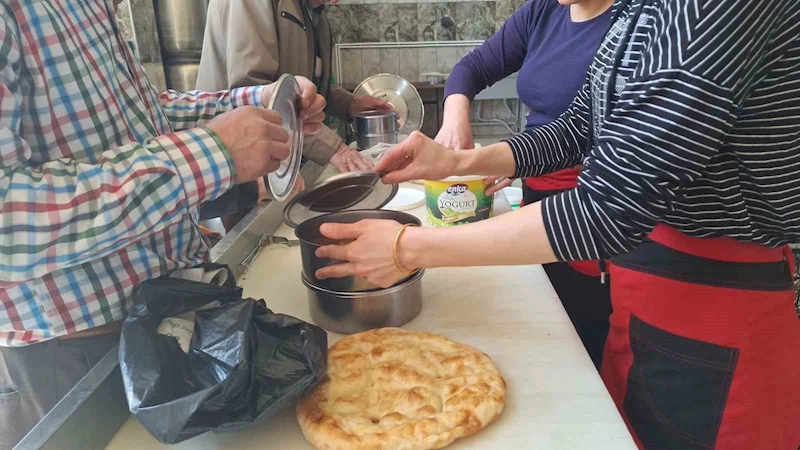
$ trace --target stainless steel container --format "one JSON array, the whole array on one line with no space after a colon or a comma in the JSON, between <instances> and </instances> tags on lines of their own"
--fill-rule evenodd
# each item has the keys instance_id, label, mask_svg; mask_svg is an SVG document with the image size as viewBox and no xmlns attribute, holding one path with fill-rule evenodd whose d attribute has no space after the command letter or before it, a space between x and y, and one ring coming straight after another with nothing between
<instances>
[{"instance_id":1,"label":"stainless steel container","mask_svg":"<svg viewBox=\"0 0 800 450\"><path fill-rule=\"evenodd\" d=\"M371 135L375 135L392 133L398 131L397 122L398 113L392 111L367 111L353 115L357 134Z\"/></svg>"},{"instance_id":2,"label":"stainless steel container","mask_svg":"<svg viewBox=\"0 0 800 450\"><path fill-rule=\"evenodd\" d=\"M425 270L420 270L410 278L403 282L389 288L366 292L338 292L324 289L314 285L303 276L302 280L307 289L312 320L327 331L345 334L351 334L382 327L397 327L406 324L418 315L422 306L422 280Z\"/></svg>"},{"instance_id":3,"label":"stainless steel container","mask_svg":"<svg viewBox=\"0 0 800 450\"><path fill-rule=\"evenodd\" d=\"M357 148L359 151L370 149L379 144L389 144L393 145L398 143L399 139L398 137L399 133L395 131L396 132L372 136L357 135Z\"/></svg>"},{"instance_id":4,"label":"stainless steel container","mask_svg":"<svg viewBox=\"0 0 800 450\"><path fill-rule=\"evenodd\" d=\"M354 91L354 96L369 96L384 100L394 107L394 111L398 113L399 133L403 135L409 135L413 132L420 129L424 120L424 104L416 88L408 81L395 75L383 73L369 77L362 81Z\"/></svg>"},{"instance_id":5,"label":"stainless steel container","mask_svg":"<svg viewBox=\"0 0 800 450\"><path fill-rule=\"evenodd\" d=\"M316 271L327 266L344 263L343 261L317 257L315 253L320 246L335 244L321 235L319 230L322 223L355 223L364 219L373 219L394 220L404 224L422 225L420 220L414 216L403 212L383 210L355 210L337 212L313 218L302 223L296 228L296 234L300 242L304 278L319 288L332 292L347 292L356 293L379 290L382 288L363 278L351 276L321 280L315 277Z\"/></svg>"},{"instance_id":6,"label":"stainless steel container","mask_svg":"<svg viewBox=\"0 0 800 450\"><path fill-rule=\"evenodd\" d=\"M207 11L209 0L156 0L158 19L163 48L167 57L200 57L202 48Z\"/></svg>"},{"instance_id":7,"label":"stainless steel container","mask_svg":"<svg viewBox=\"0 0 800 450\"><path fill-rule=\"evenodd\" d=\"M398 113L391 111L369 111L354 115L355 129L357 137L357 146L359 150L365 150L371 148L380 143L395 144L398 142Z\"/></svg>"},{"instance_id":8,"label":"stainless steel container","mask_svg":"<svg viewBox=\"0 0 800 450\"><path fill-rule=\"evenodd\" d=\"M170 88L180 92L184 92L191 91L195 89L198 74L199 64L189 63L179 63L175 64L166 64L168 81Z\"/></svg>"}]
</instances>

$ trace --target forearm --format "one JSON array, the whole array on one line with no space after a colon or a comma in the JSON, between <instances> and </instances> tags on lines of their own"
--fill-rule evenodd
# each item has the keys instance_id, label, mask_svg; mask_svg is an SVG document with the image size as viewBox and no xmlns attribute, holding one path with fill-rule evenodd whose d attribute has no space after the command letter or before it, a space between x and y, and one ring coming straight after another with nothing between
<instances>
[{"instance_id":1,"label":"forearm","mask_svg":"<svg viewBox=\"0 0 800 450\"><path fill-rule=\"evenodd\" d=\"M514 175L516 168L514 156L509 145L504 142L500 142L477 150L457 152L453 155L456 161L454 176L468 176L472 175L493 176L503 176L510 177Z\"/></svg>"},{"instance_id":2,"label":"forearm","mask_svg":"<svg viewBox=\"0 0 800 450\"><path fill-rule=\"evenodd\" d=\"M471 101L480 91L519 70L527 53L528 38L527 34L532 25L529 21L531 15L524 11L530 9L530 5L526 5L512 15L498 32L485 41L481 45L461 59L453 68L445 87L445 99L455 94L462 94Z\"/></svg>"},{"instance_id":3,"label":"forearm","mask_svg":"<svg viewBox=\"0 0 800 450\"><path fill-rule=\"evenodd\" d=\"M340 87L333 87L328 95L327 101L326 114L342 119L347 119L349 109L354 97L352 93Z\"/></svg>"},{"instance_id":4,"label":"forearm","mask_svg":"<svg viewBox=\"0 0 800 450\"><path fill-rule=\"evenodd\" d=\"M408 268L424 268L542 264L557 261L546 233L542 218L541 203L536 203L510 213L476 223L448 228L407 228L398 245L398 256L403 267Z\"/></svg>"},{"instance_id":5,"label":"forearm","mask_svg":"<svg viewBox=\"0 0 800 450\"><path fill-rule=\"evenodd\" d=\"M572 105L559 119L548 125L531 130L500 143L494 144L476 151L459 152L446 156L446 164L448 175L465 176L474 175L516 177L538 176L580 164L586 145L587 131L589 124L589 92L587 84L576 98ZM446 122L469 121L469 99L465 95L455 94L446 99L444 113Z\"/></svg>"},{"instance_id":6,"label":"forearm","mask_svg":"<svg viewBox=\"0 0 800 450\"><path fill-rule=\"evenodd\" d=\"M444 121L455 121L469 123L469 117L471 102L467 96L459 93L460 94L453 94L447 97L445 101L443 111Z\"/></svg>"},{"instance_id":7,"label":"forearm","mask_svg":"<svg viewBox=\"0 0 800 450\"><path fill-rule=\"evenodd\" d=\"M13 167L0 165L0 222L5 230L18 230L14 233L0 233L0 281L22 281L32 279L53 271L81 264L107 255L135 241L172 225L206 201L213 200L230 188L235 176L234 169L227 153L215 135L204 129L195 129L158 137L144 144L133 143L105 152L96 165L64 159L54 160L34 168L17 164Z\"/></svg>"},{"instance_id":8,"label":"forearm","mask_svg":"<svg viewBox=\"0 0 800 450\"><path fill-rule=\"evenodd\" d=\"M327 165L332 156L339 150L343 143L341 137L334 131L327 127L323 127L317 134L307 134L304 138L304 143L303 156L317 164L323 166Z\"/></svg>"},{"instance_id":9,"label":"forearm","mask_svg":"<svg viewBox=\"0 0 800 450\"><path fill-rule=\"evenodd\" d=\"M233 89L215 92L193 91L185 93L179 93L175 91L168 91L160 94L160 101L166 115L175 130L179 131L203 125L218 115L236 108L249 105L259 107L264 107L263 99L270 97L273 86L267 85Z\"/></svg>"}]
</instances>

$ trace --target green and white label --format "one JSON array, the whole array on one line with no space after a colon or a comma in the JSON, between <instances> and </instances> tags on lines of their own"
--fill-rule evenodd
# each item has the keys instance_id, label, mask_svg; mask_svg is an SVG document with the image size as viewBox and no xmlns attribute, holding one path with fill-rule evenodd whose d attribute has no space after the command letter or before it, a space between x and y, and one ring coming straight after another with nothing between
<instances>
[{"instance_id":1,"label":"green and white label","mask_svg":"<svg viewBox=\"0 0 800 450\"><path fill-rule=\"evenodd\" d=\"M489 217L491 208L492 198L484 195L483 180L470 181L461 182L450 182L444 181L426 182L426 200L428 212L428 219L431 225L438 227L442 227L478 221Z\"/></svg>"}]
</instances>

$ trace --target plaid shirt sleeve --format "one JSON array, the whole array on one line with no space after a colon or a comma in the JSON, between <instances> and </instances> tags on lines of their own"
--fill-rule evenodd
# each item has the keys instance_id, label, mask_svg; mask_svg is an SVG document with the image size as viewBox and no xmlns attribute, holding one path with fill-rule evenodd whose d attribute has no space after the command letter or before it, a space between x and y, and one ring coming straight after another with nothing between
<instances>
[{"instance_id":1,"label":"plaid shirt sleeve","mask_svg":"<svg viewBox=\"0 0 800 450\"><path fill-rule=\"evenodd\" d=\"M218 197L232 185L235 174L227 152L212 132L200 127L160 136L143 144L133 143L105 150L93 164L64 158L40 164L31 161L32 148L21 136L24 104L19 74L22 66L19 46L15 36L4 27L0 27L0 157L0 282L14 283L41 277L49 273L99 259L179 222L201 203ZM225 103L216 96L211 105ZM223 95L232 104L234 96ZM216 111L221 106L209 106Z\"/></svg>"},{"instance_id":2,"label":"plaid shirt sleeve","mask_svg":"<svg viewBox=\"0 0 800 450\"><path fill-rule=\"evenodd\" d=\"M215 92L193 91L181 93L171 90L166 91L159 96L161 105L173 128L177 130L184 130L203 125L218 115L238 107L249 105L263 107L262 94L266 86L255 86Z\"/></svg>"}]
</instances>

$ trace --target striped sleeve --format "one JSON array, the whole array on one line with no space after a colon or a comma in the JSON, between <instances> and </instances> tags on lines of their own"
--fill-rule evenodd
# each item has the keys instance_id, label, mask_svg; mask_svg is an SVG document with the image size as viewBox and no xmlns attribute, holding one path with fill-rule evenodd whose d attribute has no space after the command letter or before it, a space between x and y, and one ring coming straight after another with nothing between
<instances>
[{"instance_id":1,"label":"striped sleeve","mask_svg":"<svg viewBox=\"0 0 800 450\"><path fill-rule=\"evenodd\" d=\"M776 23L780 2L750 2L729 0L713 2L667 1L654 21L654 38L643 54L637 68L619 93L619 98L598 134L596 147L585 161L578 188L544 200L542 212L549 239L556 255L562 260L590 259L610 256L632 250L673 210L673 202L682 199L685 189L700 178L720 151L736 119L741 103L753 84L761 66L767 63L758 49L763 48L772 32L768 25Z\"/></svg>"},{"instance_id":2,"label":"striped sleeve","mask_svg":"<svg viewBox=\"0 0 800 450\"><path fill-rule=\"evenodd\" d=\"M549 124L525 132L505 141L511 146L516 166L515 177L535 177L571 167L581 163L587 143L590 119L591 100L589 83L587 81L581 89L569 108L556 120Z\"/></svg>"},{"instance_id":3,"label":"striped sleeve","mask_svg":"<svg viewBox=\"0 0 800 450\"><path fill-rule=\"evenodd\" d=\"M186 214L196 209L201 203L218 197L232 185L234 175L226 152L218 152L219 144L212 132L197 128L159 137L145 144L131 144L104 152L98 164L87 164L65 159L54 160L32 168L19 162L13 164L6 158L0 168L0 280L18 282L37 278L61 269L72 267L107 256L145 237L161 231L184 220ZM4 157L25 149L3 146L2 151ZM4 124L0 126L0 135L9 136L11 131ZM0 121L7 123L5 115L0 114Z\"/></svg>"},{"instance_id":4,"label":"striped sleeve","mask_svg":"<svg viewBox=\"0 0 800 450\"><path fill-rule=\"evenodd\" d=\"M185 130L203 125L218 115L236 108L248 105L262 107L262 93L266 86L253 86L215 92L193 91L182 93L171 90L166 91L159 96L160 103L172 126L176 130Z\"/></svg>"}]
</instances>

